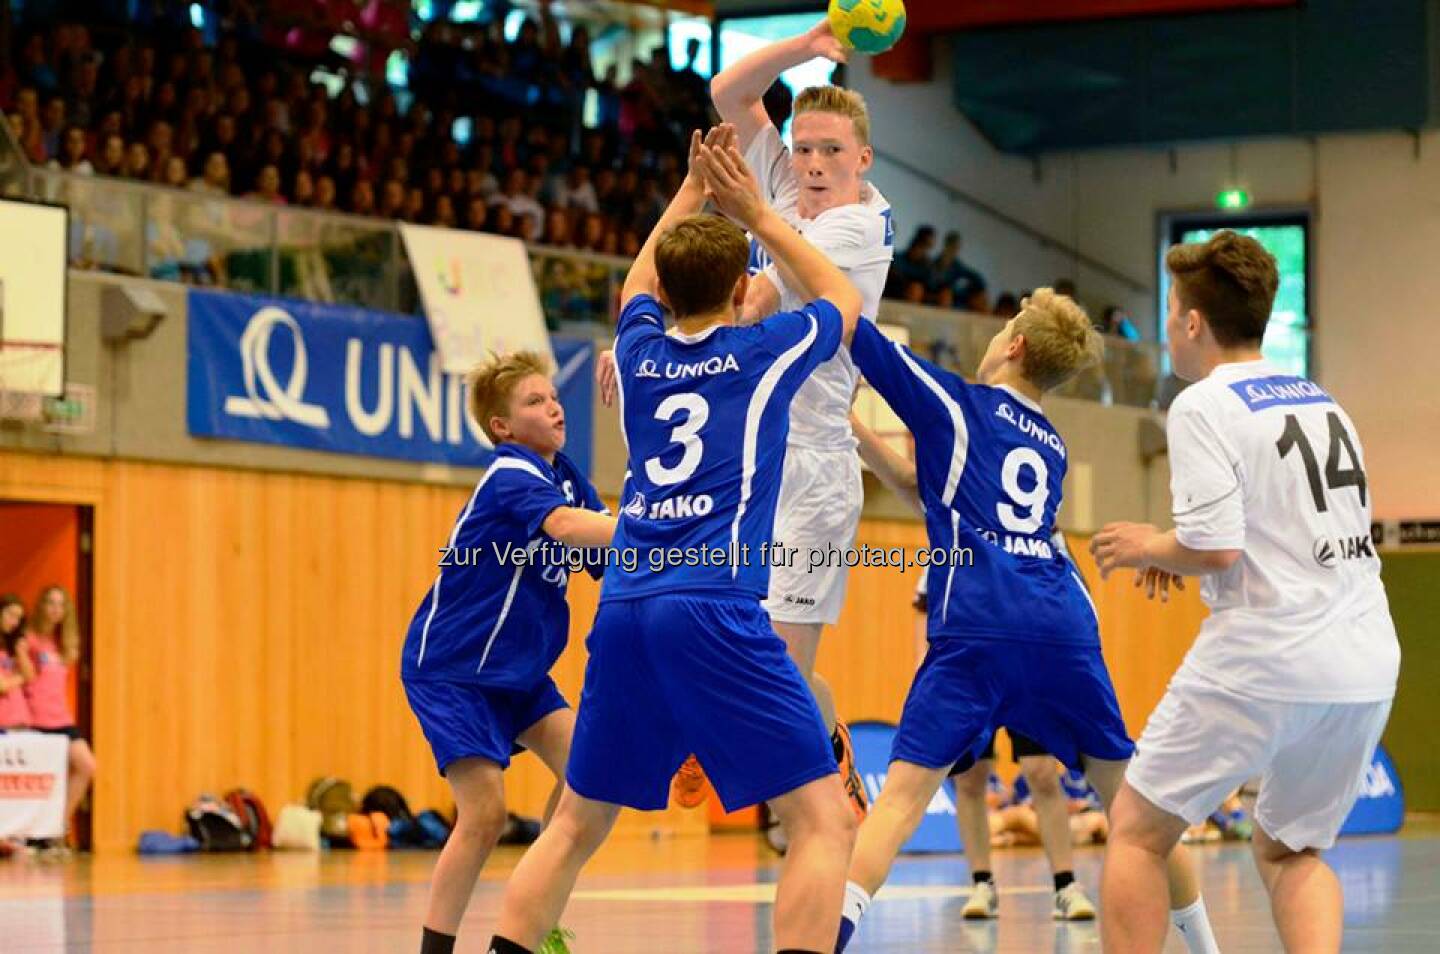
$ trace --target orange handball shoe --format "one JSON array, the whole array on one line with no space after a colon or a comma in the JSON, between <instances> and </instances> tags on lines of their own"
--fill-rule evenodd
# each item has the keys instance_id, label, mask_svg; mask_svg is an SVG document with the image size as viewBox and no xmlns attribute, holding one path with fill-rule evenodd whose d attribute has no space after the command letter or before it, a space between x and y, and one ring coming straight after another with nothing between
<instances>
[{"instance_id":1,"label":"orange handball shoe","mask_svg":"<svg viewBox=\"0 0 1440 954\"><path fill-rule=\"evenodd\" d=\"M869 800L864 783L856 767L850 731L844 722L837 721L835 732L832 737L835 747L835 752L843 785L858 820L863 821L868 812Z\"/></svg>"},{"instance_id":2,"label":"orange handball shoe","mask_svg":"<svg viewBox=\"0 0 1440 954\"><path fill-rule=\"evenodd\" d=\"M708 780L696 757L692 754L683 763L673 778L671 791L674 801L683 808L692 809L699 807L707 800L709 788Z\"/></svg>"}]
</instances>

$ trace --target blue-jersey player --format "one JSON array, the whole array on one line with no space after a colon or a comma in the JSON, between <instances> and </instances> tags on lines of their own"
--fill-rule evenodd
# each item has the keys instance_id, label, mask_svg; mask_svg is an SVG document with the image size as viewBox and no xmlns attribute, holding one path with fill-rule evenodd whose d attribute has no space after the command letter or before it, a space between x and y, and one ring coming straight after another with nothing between
<instances>
[{"instance_id":1,"label":"blue-jersey player","mask_svg":"<svg viewBox=\"0 0 1440 954\"><path fill-rule=\"evenodd\" d=\"M967 767L983 754L997 726L1020 732L1070 767L1082 766L1107 805L1118 790L1132 746L1101 654L1097 616L1073 564L1051 543L1067 462L1067 447L1040 407L1040 397L1098 359L1103 345L1084 312L1068 297L1041 288L990 342L973 385L915 355L868 324L856 331L851 352L862 373L915 435L916 463L876 452L874 436L861 433L862 452L884 477L919 498L934 559L927 571L929 648L907 696L882 792L860 830L850 868L839 949L843 949L898 853L923 818L926 807L952 767ZM1187 859L1177 858L1172 868L1173 905L1204 918Z\"/></svg>"},{"instance_id":2,"label":"blue-jersey player","mask_svg":"<svg viewBox=\"0 0 1440 954\"><path fill-rule=\"evenodd\" d=\"M581 867L607 834L622 806L655 810L666 805L671 776L690 752L697 754L728 809L767 800L790 832L791 855L779 884L774 916L776 945L783 950L821 952L833 946L855 824L817 704L759 603L767 593L771 538L791 399L813 369L834 355L856 326L862 299L843 273L766 206L734 143L734 129L725 125L692 140L690 173L634 263L625 283L615 349L630 470L614 546L627 557L608 566L593 632L565 791L553 821L510 878L492 952L530 952L556 923ZM708 191L720 208L759 238L805 292L808 305L738 328L735 316L745 296L748 241L739 227L719 217L698 215ZM662 315L668 307L676 321L667 334Z\"/></svg>"},{"instance_id":3,"label":"blue-jersey player","mask_svg":"<svg viewBox=\"0 0 1440 954\"><path fill-rule=\"evenodd\" d=\"M413 615L402 650L401 673L406 695L456 800L457 824L435 867L422 941L422 954L449 954L478 874L507 820L502 776L517 743L534 751L559 778L568 758L575 717L548 674L565 647L570 622L566 593L569 570L581 568L587 554L569 547L599 547L610 543L616 523L590 483L561 451L565 441L564 415L545 359L528 351L490 359L470 376L470 412L495 445L495 457L460 513L441 553L435 580Z\"/></svg>"}]
</instances>

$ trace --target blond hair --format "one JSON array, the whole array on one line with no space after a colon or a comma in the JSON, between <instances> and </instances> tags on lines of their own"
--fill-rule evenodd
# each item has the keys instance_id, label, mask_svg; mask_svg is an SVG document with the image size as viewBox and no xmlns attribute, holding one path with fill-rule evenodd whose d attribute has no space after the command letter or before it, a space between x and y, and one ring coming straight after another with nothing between
<instances>
[{"instance_id":1,"label":"blond hair","mask_svg":"<svg viewBox=\"0 0 1440 954\"><path fill-rule=\"evenodd\" d=\"M65 588L57 584L53 584L42 589L36 600L33 611L29 618L29 627L34 634L55 638L63 659L67 665L72 665L78 660L80 651L80 637L77 617L74 604ZM58 625L47 632L44 628L45 624L44 605L52 592L58 592L61 596L64 607L64 617Z\"/></svg>"},{"instance_id":2,"label":"blond hair","mask_svg":"<svg viewBox=\"0 0 1440 954\"><path fill-rule=\"evenodd\" d=\"M745 275L749 257L749 243L743 231L725 218L716 215L698 214L686 217L664 233L657 242L655 253L656 274L667 302L676 317L705 314L719 310L731 301L739 281Z\"/></svg>"},{"instance_id":3,"label":"blond hair","mask_svg":"<svg viewBox=\"0 0 1440 954\"><path fill-rule=\"evenodd\" d=\"M1020 311L1013 320L1011 336L1024 335L1025 347L1021 370L1025 377L1043 391L1049 391L1063 384L1077 373L1099 363L1103 359L1104 345L1102 338L1081 306L1068 296L1056 293L1052 288L1040 288L1022 301Z\"/></svg>"},{"instance_id":4,"label":"blond hair","mask_svg":"<svg viewBox=\"0 0 1440 954\"><path fill-rule=\"evenodd\" d=\"M862 147L870 145L870 122L865 98L859 92L831 85L806 88L795 98L794 115L798 116L808 112L826 112L845 116L852 120L857 138Z\"/></svg>"},{"instance_id":5,"label":"blond hair","mask_svg":"<svg viewBox=\"0 0 1440 954\"><path fill-rule=\"evenodd\" d=\"M550 365L546 358L534 351L520 351L502 355L494 354L466 375L469 392L469 412L493 444L497 439L488 422L494 417L506 417L509 413L509 403L515 389L521 381L532 375L550 376Z\"/></svg>"}]
</instances>

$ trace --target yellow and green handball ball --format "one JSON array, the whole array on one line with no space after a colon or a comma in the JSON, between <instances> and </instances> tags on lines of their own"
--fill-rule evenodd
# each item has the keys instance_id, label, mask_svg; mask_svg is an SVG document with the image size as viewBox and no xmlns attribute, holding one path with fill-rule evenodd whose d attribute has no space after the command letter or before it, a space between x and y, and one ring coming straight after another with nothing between
<instances>
[{"instance_id":1,"label":"yellow and green handball ball","mask_svg":"<svg viewBox=\"0 0 1440 954\"><path fill-rule=\"evenodd\" d=\"M845 47L870 55L881 53L893 47L903 34L906 22L906 12L902 0L830 0L828 18L833 34Z\"/></svg>"}]
</instances>

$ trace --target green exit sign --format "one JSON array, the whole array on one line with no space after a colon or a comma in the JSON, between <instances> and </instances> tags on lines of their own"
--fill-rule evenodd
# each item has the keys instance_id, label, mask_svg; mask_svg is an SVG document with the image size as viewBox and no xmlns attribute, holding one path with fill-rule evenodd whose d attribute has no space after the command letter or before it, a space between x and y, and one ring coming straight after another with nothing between
<instances>
[{"instance_id":1,"label":"green exit sign","mask_svg":"<svg viewBox=\"0 0 1440 954\"><path fill-rule=\"evenodd\" d=\"M1243 210L1251 204L1251 197L1247 192L1241 189L1230 189L1219 192L1216 197L1217 208L1224 210Z\"/></svg>"}]
</instances>

